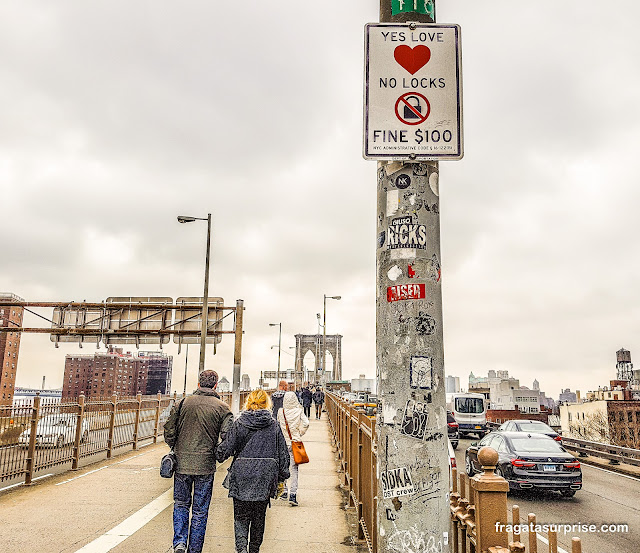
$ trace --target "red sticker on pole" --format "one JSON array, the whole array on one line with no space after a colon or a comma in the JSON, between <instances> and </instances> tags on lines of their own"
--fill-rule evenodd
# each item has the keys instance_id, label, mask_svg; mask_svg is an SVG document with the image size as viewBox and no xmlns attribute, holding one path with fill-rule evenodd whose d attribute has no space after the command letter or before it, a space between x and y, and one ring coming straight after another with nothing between
<instances>
[{"instance_id":1,"label":"red sticker on pole","mask_svg":"<svg viewBox=\"0 0 640 553\"><path fill-rule=\"evenodd\" d=\"M409 125L417 125L425 122L429 116L431 109L428 99L422 94L415 92L410 92L404 94L397 99L395 106L395 113L398 119L403 123Z\"/></svg>"},{"instance_id":2,"label":"red sticker on pole","mask_svg":"<svg viewBox=\"0 0 640 553\"><path fill-rule=\"evenodd\" d=\"M419 299L424 299L426 295L426 289L425 284L404 284L387 287L387 302L394 302L402 300Z\"/></svg>"}]
</instances>

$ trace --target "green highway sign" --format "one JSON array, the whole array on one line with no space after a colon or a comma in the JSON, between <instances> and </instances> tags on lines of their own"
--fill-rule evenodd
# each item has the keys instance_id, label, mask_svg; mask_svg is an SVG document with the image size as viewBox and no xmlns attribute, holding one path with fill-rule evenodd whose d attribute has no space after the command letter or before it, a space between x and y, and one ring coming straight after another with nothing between
<instances>
[{"instance_id":1,"label":"green highway sign","mask_svg":"<svg viewBox=\"0 0 640 553\"><path fill-rule=\"evenodd\" d=\"M391 0L392 6L392 16L401 13L410 13L410 12L428 15L433 18L434 12L434 5L433 0Z\"/></svg>"}]
</instances>

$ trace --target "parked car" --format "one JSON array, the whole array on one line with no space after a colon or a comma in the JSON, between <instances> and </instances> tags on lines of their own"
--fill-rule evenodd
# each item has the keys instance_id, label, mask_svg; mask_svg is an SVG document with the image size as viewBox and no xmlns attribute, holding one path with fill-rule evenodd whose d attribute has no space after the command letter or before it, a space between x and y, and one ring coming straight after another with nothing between
<instances>
[{"instance_id":1,"label":"parked car","mask_svg":"<svg viewBox=\"0 0 640 553\"><path fill-rule=\"evenodd\" d=\"M498 431L536 433L546 435L561 443L562 437L549 426L541 421L520 419L521 420L512 420L504 422L498 429Z\"/></svg>"},{"instance_id":2,"label":"parked car","mask_svg":"<svg viewBox=\"0 0 640 553\"><path fill-rule=\"evenodd\" d=\"M454 451L454 449L450 440L448 438L448 444L449 466L450 486L451 488L452 478L452 468L457 468L456 459Z\"/></svg>"},{"instance_id":3,"label":"parked car","mask_svg":"<svg viewBox=\"0 0 640 553\"><path fill-rule=\"evenodd\" d=\"M576 458L562 447L557 441L543 434L499 431L490 433L478 442L472 443L465 452L465 469L469 477L482 470L478 460L478 452L481 447L489 446L498 452L499 457L495 473L508 480L510 490L541 489L557 490L565 497L572 497L582 486L582 476L580 464Z\"/></svg>"},{"instance_id":4,"label":"parked car","mask_svg":"<svg viewBox=\"0 0 640 553\"><path fill-rule=\"evenodd\" d=\"M77 421L77 415L69 413L44 415L38 422L36 428L36 446L62 447L66 444L72 444L75 440ZM20 434L19 443L25 447L29 446L31 431L29 427ZM81 442L86 442L89 437L89 425L86 419L82 421Z\"/></svg>"},{"instance_id":5,"label":"parked car","mask_svg":"<svg viewBox=\"0 0 640 553\"><path fill-rule=\"evenodd\" d=\"M453 415L450 411L447 411L447 415L448 437L453 448L453 449L457 449L459 441L459 427Z\"/></svg>"}]
</instances>

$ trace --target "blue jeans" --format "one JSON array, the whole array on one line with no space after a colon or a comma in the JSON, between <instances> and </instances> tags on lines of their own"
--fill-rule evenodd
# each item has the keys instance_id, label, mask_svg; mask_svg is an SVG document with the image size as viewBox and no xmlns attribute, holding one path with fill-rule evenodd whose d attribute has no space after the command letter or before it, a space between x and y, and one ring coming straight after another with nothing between
<instances>
[{"instance_id":1,"label":"blue jeans","mask_svg":"<svg viewBox=\"0 0 640 553\"><path fill-rule=\"evenodd\" d=\"M180 544L188 544L188 553L201 553L203 545L212 493L214 474L204 475L191 475L174 473L174 506L173 517L174 531L173 546L175 547ZM191 523L189 523L191 510Z\"/></svg>"}]
</instances>

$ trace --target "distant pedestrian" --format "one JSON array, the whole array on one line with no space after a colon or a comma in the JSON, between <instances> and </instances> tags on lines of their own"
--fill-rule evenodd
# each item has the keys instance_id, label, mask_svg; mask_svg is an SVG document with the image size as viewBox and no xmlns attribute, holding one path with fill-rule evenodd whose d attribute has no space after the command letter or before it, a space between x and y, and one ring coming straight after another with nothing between
<instances>
[{"instance_id":1,"label":"distant pedestrian","mask_svg":"<svg viewBox=\"0 0 640 553\"><path fill-rule=\"evenodd\" d=\"M302 405L304 412L307 417L310 417L310 413L312 400L312 393L306 385L302 390L301 395Z\"/></svg>"},{"instance_id":2,"label":"distant pedestrian","mask_svg":"<svg viewBox=\"0 0 640 553\"><path fill-rule=\"evenodd\" d=\"M229 497L233 497L235 545L237 553L258 553L263 539L267 506L276 493L279 484L289 478L289 455L284 437L278 423L272 418L271 402L264 390L254 390L248 396L244 409L236 420L223 441L217 448L217 459L221 462L231 456L234 457L223 485L229 490Z\"/></svg>"},{"instance_id":3,"label":"distant pedestrian","mask_svg":"<svg viewBox=\"0 0 640 553\"><path fill-rule=\"evenodd\" d=\"M278 389L271 395L273 419L275 419L277 415L277 411L282 407L282 401L286 392L288 388L287 382L284 380L279 381Z\"/></svg>"},{"instance_id":4,"label":"distant pedestrian","mask_svg":"<svg viewBox=\"0 0 640 553\"><path fill-rule=\"evenodd\" d=\"M316 419L321 419L322 408L324 403L325 395L321 387L317 387L313 395L313 401L315 405L316 413Z\"/></svg>"},{"instance_id":5,"label":"distant pedestrian","mask_svg":"<svg viewBox=\"0 0 640 553\"><path fill-rule=\"evenodd\" d=\"M222 401L215 390L218 382L218 374L212 370L205 370L199 374L198 388L193 395L182 400L178 405L174 406L164 427L165 442L174 449L177 459L177 467L174 474L173 553L200 553L203 547L216 465L216 450L219 436L223 438L233 422L233 416L227 404Z\"/></svg>"},{"instance_id":6,"label":"distant pedestrian","mask_svg":"<svg viewBox=\"0 0 640 553\"><path fill-rule=\"evenodd\" d=\"M291 475L288 484L288 490L285 486L283 497L286 501L288 493L289 502L293 506L297 506L298 475L298 466L294 461L291 446L291 441L301 441L301 436L305 434L309 426L309 421L296 397L295 393L291 392L287 392L284 397L283 404L283 408L278 411L278 421L287 445L290 457L290 463L289 470Z\"/></svg>"}]
</instances>

